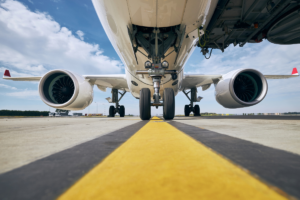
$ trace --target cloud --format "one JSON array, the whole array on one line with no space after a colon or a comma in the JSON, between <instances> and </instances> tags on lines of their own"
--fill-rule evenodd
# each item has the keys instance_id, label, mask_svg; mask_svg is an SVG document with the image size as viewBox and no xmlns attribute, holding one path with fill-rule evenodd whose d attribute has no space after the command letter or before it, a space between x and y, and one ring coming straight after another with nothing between
<instances>
[{"instance_id":1,"label":"cloud","mask_svg":"<svg viewBox=\"0 0 300 200\"><path fill-rule=\"evenodd\" d=\"M16 90L17 88L7 85L3 84L0 84L0 87L3 88L9 89Z\"/></svg>"},{"instance_id":2,"label":"cloud","mask_svg":"<svg viewBox=\"0 0 300 200\"><path fill-rule=\"evenodd\" d=\"M60 24L53 20L50 14L38 12L32 12L20 2L11 0L0 1L0 64L3 66L8 66L12 69L20 73L33 75L42 74L53 69L67 69L81 74L88 73L120 73L123 66L119 60L114 60L104 55L98 44L91 44L83 41L83 31L77 31L76 37L70 30L65 27L61 27Z\"/></svg>"},{"instance_id":3,"label":"cloud","mask_svg":"<svg viewBox=\"0 0 300 200\"><path fill-rule=\"evenodd\" d=\"M235 69L242 68L252 68L256 69L260 71L264 74L291 74L292 68L300 66L300 60L297 59L300 52L300 45L279 45L273 44L265 41L259 44L248 44L242 48L238 47L231 46L226 49L224 53L221 53L220 50L213 50L213 53L210 59L204 59L200 62L196 64L191 64L189 68L188 73L206 73L223 74Z\"/></svg>"},{"instance_id":4,"label":"cloud","mask_svg":"<svg viewBox=\"0 0 300 200\"><path fill-rule=\"evenodd\" d=\"M84 33L80 30L79 29L76 33L81 40L84 40Z\"/></svg>"},{"instance_id":5,"label":"cloud","mask_svg":"<svg viewBox=\"0 0 300 200\"><path fill-rule=\"evenodd\" d=\"M26 99L38 100L40 99L39 96L38 90L30 90L24 89L26 90L16 92L6 93L7 97L8 96L19 98Z\"/></svg>"}]
</instances>

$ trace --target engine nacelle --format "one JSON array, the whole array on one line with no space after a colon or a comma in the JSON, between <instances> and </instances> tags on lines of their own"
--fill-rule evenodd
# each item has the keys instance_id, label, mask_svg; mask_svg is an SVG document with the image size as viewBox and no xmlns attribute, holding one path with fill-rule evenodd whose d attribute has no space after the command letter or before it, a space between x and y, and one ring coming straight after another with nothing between
<instances>
[{"instance_id":1,"label":"engine nacelle","mask_svg":"<svg viewBox=\"0 0 300 200\"><path fill-rule=\"evenodd\" d=\"M82 76L78 75L66 70L54 70L45 74L41 79L39 85L39 94L43 102L50 106L54 108L60 109L71 110L81 110L85 108L92 103L93 99L93 86L86 80Z\"/></svg>"},{"instance_id":2,"label":"engine nacelle","mask_svg":"<svg viewBox=\"0 0 300 200\"><path fill-rule=\"evenodd\" d=\"M257 104L263 100L267 93L268 85L265 77L258 71L254 69L239 69L230 72L222 76L222 80L217 83L215 87L215 97L217 101L221 105L226 108L239 108L252 106Z\"/></svg>"}]
</instances>

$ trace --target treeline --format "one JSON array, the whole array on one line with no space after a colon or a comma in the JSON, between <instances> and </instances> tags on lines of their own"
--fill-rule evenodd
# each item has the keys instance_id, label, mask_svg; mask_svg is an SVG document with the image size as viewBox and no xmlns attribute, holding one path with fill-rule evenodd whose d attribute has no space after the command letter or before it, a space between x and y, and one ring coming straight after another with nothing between
<instances>
[{"instance_id":1,"label":"treeline","mask_svg":"<svg viewBox=\"0 0 300 200\"><path fill-rule=\"evenodd\" d=\"M27 111L11 110L0 110L0 116L49 116L49 111Z\"/></svg>"}]
</instances>

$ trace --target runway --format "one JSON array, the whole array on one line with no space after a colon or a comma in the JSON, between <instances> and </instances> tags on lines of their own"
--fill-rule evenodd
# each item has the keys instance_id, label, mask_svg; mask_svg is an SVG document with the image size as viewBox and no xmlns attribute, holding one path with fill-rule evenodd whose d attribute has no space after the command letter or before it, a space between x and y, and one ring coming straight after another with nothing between
<instances>
[{"instance_id":1,"label":"runway","mask_svg":"<svg viewBox=\"0 0 300 200\"><path fill-rule=\"evenodd\" d=\"M192 117L184 118L180 117L168 122L156 117L149 121L141 121L137 118L66 118L20 119L6 118L0 119L0 163L5 163L0 165L0 199L178 199L283 199L300 198L300 152L299 154L300 122L298 117L277 118L269 117L252 119L243 116L240 118Z\"/></svg>"}]
</instances>

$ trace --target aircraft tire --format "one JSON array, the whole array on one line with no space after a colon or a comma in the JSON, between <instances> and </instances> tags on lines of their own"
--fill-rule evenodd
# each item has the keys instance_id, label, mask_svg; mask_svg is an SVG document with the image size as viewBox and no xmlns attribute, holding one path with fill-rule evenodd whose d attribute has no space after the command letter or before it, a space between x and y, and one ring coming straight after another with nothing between
<instances>
[{"instance_id":1,"label":"aircraft tire","mask_svg":"<svg viewBox=\"0 0 300 200\"><path fill-rule=\"evenodd\" d=\"M151 93L149 88L142 88L140 92L140 98L139 102L140 112L140 118L143 120L149 120L151 117Z\"/></svg>"},{"instance_id":2,"label":"aircraft tire","mask_svg":"<svg viewBox=\"0 0 300 200\"><path fill-rule=\"evenodd\" d=\"M163 95L163 115L164 119L169 120L173 119L175 116L175 99L174 90L171 88L165 88Z\"/></svg>"},{"instance_id":3,"label":"aircraft tire","mask_svg":"<svg viewBox=\"0 0 300 200\"><path fill-rule=\"evenodd\" d=\"M194 108L194 116L201 116L200 113L200 106L199 105L195 105Z\"/></svg>"},{"instance_id":4,"label":"aircraft tire","mask_svg":"<svg viewBox=\"0 0 300 200\"><path fill-rule=\"evenodd\" d=\"M189 116L190 114L190 109L189 105L185 105L184 110L185 116Z\"/></svg>"},{"instance_id":5,"label":"aircraft tire","mask_svg":"<svg viewBox=\"0 0 300 200\"><path fill-rule=\"evenodd\" d=\"M124 117L125 115L125 107L124 106L120 106L119 112L120 116L120 117Z\"/></svg>"},{"instance_id":6,"label":"aircraft tire","mask_svg":"<svg viewBox=\"0 0 300 200\"><path fill-rule=\"evenodd\" d=\"M114 110L115 112L115 107L114 106L110 106L109 109L109 116L111 117L115 117L115 113Z\"/></svg>"}]
</instances>

